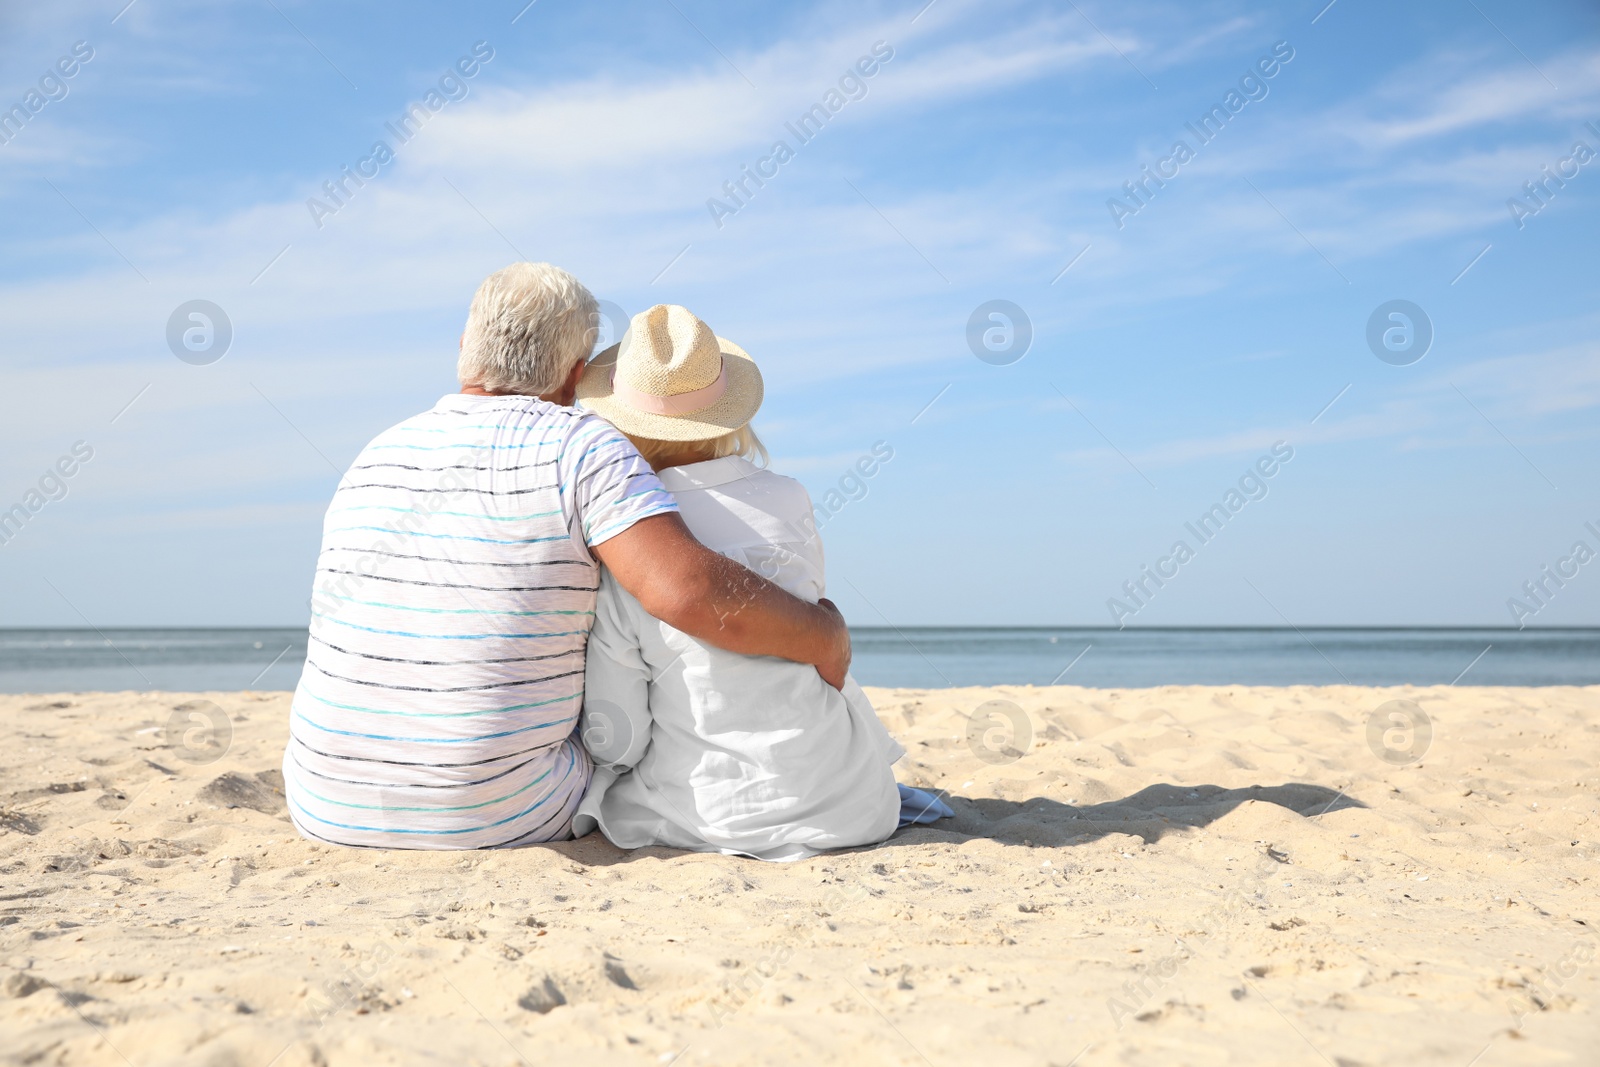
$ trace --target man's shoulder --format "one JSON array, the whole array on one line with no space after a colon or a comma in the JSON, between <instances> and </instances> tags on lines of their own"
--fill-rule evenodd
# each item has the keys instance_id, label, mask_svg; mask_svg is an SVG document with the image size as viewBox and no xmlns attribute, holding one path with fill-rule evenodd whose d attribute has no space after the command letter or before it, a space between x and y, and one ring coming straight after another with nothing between
<instances>
[{"instance_id":1,"label":"man's shoulder","mask_svg":"<svg viewBox=\"0 0 1600 1067\"><path fill-rule=\"evenodd\" d=\"M595 438L605 437L631 445L627 438L609 422L593 412L580 408L561 408L560 410L570 415L574 433L582 432L586 436L591 436Z\"/></svg>"},{"instance_id":2,"label":"man's shoulder","mask_svg":"<svg viewBox=\"0 0 1600 1067\"><path fill-rule=\"evenodd\" d=\"M563 433L565 443L564 452L573 470L584 471L627 463L631 460L648 471L648 467L631 441L607 420L591 412L581 409L566 409L574 416Z\"/></svg>"},{"instance_id":3,"label":"man's shoulder","mask_svg":"<svg viewBox=\"0 0 1600 1067\"><path fill-rule=\"evenodd\" d=\"M576 425L590 414L575 408L562 406L534 396L513 395L481 396L455 394L446 396L431 408L400 424L492 423L498 425L512 425L520 423L535 423Z\"/></svg>"},{"instance_id":4,"label":"man's shoulder","mask_svg":"<svg viewBox=\"0 0 1600 1067\"><path fill-rule=\"evenodd\" d=\"M449 433L481 436L484 431L514 431L534 427L559 435L568 434L590 416L587 412L561 406L530 396L506 396L484 397L457 394L444 397L432 407L390 426L375 437L373 443L378 443L389 437Z\"/></svg>"}]
</instances>

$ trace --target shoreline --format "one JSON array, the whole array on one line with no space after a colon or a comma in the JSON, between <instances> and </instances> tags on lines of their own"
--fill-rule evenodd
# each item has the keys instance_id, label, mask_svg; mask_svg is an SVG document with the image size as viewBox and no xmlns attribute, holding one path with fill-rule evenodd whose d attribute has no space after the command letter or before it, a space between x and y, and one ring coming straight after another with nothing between
<instances>
[{"instance_id":1,"label":"shoreline","mask_svg":"<svg viewBox=\"0 0 1600 1067\"><path fill-rule=\"evenodd\" d=\"M938 688L1023 684L1044 686L1066 682L1097 688L1144 688L1173 685L1313 686L1347 684L1374 686L1457 684L1528 686L1600 685L1600 628L1530 628L1520 631L1473 628L1345 629L1302 630L1250 627L1089 629L1041 628L855 627L855 679L868 686ZM280 691L293 689L301 674L308 642L304 630L141 630L126 631L0 630L0 691L18 695L68 691Z\"/></svg>"},{"instance_id":2,"label":"shoreline","mask_svg":"<svg viewBox=\"0 0 1600 1067\"><path fill-rule=\"evenodd\" d=\"M450 1047L459 1061L513 1062L541 1049L582 1050L598 1063L887 1061L948 1062L1100 1064L1144 1059L1275 1064L1297 1059L1489 1065L1527 1060L1580 1062L1599 1037L1600 686L1158 686L1136 689L1019 686L868 690L888 728L909 749L896 774L947 794L957 818L899 833L882 845L785 865L651 848L623 854L598 837L507 851L442 853L354 851L303 841L286 822L275 780L290 695L285 691L60 693L0 695L0 1064L40 1056L87 1064L239 1060L287 1065L427 1062L423 1049ZM226 715L227 746L168 728L214 712ZM1413 701L1423 723L1371 718L1390 701Z\"/></svg>"}]
</instances>

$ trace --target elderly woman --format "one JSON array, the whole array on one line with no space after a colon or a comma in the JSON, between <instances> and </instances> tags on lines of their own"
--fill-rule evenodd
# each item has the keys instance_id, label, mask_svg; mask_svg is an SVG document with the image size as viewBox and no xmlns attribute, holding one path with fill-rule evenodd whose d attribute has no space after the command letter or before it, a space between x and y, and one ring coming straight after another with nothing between
<instances>
[{"instance_id":1,"label":"elderly woman","mask_svg":"<svg viewBox=\"0 0 1600 1067\"><path fill-rule=\"evenodd\" d=\"M806 665L719 649L652 616L604 570L587 659L582 738L596 765L595 778L574 819L575 836L596 828L621 848L658 845L784 861L813 856L818 850L877 843L910 821L929 822L952 813L938 798L896 784L890 767L905 751L889 737L862 690L851 678L837 691ZM578 384L577 401L621 429L655 470L696 538L802 599L818 603L824 591L823 559L807 493L799 483L761 468L766 453L749 425L763 398L762 376L750 356L680 306L658 305L635 317L623 341L595 357ZM746 607L741 596L715 606L720 617L734 619Z\"/></svg>"}]
</instances>

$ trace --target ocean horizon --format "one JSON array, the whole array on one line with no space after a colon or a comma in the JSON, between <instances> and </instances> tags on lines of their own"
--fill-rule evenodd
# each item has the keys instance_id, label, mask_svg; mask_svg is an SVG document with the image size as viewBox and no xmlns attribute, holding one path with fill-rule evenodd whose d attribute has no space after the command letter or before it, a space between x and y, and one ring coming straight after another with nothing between
<instances>
[{"instance_id":1,"label":"ocean horizon","mask_svg":"<svg viewBox=\"0 0 1600 1067\"><path fill-rule=\"evenodd\" d=\"M855 651L853 674L862 685L907 688L1067 684L1108 688L1189 684L1232 685L1600 685L1600 628L1270 627L930 627L852 626ZM26 693L140 690L183 691L290 690L297 684L307 649L305 627L195 627L187 628L0 628L0 693Z\"/></svg>"}]
</instances>

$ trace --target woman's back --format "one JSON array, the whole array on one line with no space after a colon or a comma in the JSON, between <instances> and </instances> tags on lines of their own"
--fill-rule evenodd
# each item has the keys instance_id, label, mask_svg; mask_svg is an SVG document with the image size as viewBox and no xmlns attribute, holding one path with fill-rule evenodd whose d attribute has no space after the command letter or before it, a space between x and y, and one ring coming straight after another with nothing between
<instances>
[{"instance_id":1,"label":"woman's back","mask_svg":"<svg viewBox=\"0 0 1600 1067\"><path fill-rule=\"evenodd\" d=\"M885 839L897 826L900 802L890 765L904 752L885 731L859 687L851 680L843 693L826 684L813 668L769 657L740 656L702 644L649 616L635 600L604 574L589 648L582 734L598 768L573 830L581 834L597 825L622 848L656 844L707 851L741 852L769 859L796 859L820 849L866 844ZM677 498L685 522L700 541L798 596L814 601L824 594L823 556L804 487L737 456L661 470L661 481ZM741 608L737 602L717 607L730 616Z\"/></svg>"}]
</instances>

